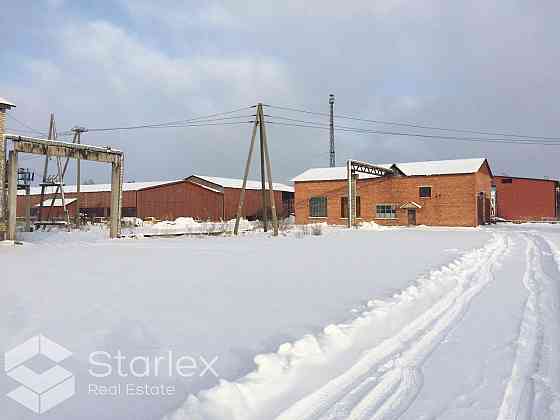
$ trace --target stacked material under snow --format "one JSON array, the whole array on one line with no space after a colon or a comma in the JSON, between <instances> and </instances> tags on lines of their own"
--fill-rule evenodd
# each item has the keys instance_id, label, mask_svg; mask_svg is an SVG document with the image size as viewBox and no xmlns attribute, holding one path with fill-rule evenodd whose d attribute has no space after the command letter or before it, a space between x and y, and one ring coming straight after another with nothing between
<instances>
[{"instance_id":1,"label":"stacked material under snow","mask_svg":"<svg viewBox=\"0 0 560 420\"><path fill-rule=\"evenodd\" d=\"M190 217L181 217L173 221L162 221L150 226L144 225L142 232L143 234L162 235L187 234L207 234L226 233L233 232L235 224L235 220L231 220L226 222L206 222L198 221ZM244 219L240 219L240 231L248 231L253 229L255 224Z\"/></svg>"},{"instance_id":2,"label":"stacked material under snow","mask_svg":"<svg viewBox=\"0 0 560 420\"><path fill-rule=\"evenodd\" d=\"M360 230L373 231L382 231L387 229L387 227L382 225L380 225L372 221L370 222L364 222L360 223L359 228Z\"/></svg>"}]
</instances>

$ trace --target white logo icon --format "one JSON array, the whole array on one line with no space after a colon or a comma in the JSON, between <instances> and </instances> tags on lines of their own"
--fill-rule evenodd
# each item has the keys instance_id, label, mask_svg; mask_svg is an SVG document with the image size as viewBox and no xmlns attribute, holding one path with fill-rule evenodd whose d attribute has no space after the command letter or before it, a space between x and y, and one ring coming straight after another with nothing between
<instances>
[{"instance_id":1,"label":"white logo icon","mask_svg":"<svg viewBox=\"0 0 560 420\"><path fill-rule=\"evenodd\" d=\"M5 370L7 375L22 385L8 394L7 396L27 408L38 414L44 413L71 397L75 394L75 378L72 373L57 365L40 374L23 365L38 355L43 355L55 363L59 363L70 357L72 353L63 347L43 336L39 335L28 340L5 354Z\"/></svg>"}]
</instances>

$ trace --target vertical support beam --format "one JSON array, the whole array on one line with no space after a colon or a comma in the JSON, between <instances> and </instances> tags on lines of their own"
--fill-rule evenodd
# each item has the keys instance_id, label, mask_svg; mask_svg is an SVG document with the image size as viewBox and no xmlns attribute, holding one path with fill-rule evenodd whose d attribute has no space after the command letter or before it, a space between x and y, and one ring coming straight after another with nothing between
<instances>
[{"instance_id":1,"label":"vertical support beam","mask_svg":"<svg viewBox=\"0 0 560 420\"><path fill-rule=\"evenodd\" d=\"M6 188L5 190L6 181L5 177L6 173L6 142L4 138L6 113L6 107L0 105L0 240L5 239L5 234L4 230L6 222L7 211L6 198Z\"/></svg>"},{"instance_id":2,"label":"vertical support beam","mask_svg":"<svg viewBox=\"0 0 560 420\"><path fill-rule=\"evenodd\" d=\"M334 126L334 106L335 98L333 94L329 94L330 116L330 167L336 167L335 151L335 147Z\"/></svg>"},{"instance_id":3,"label":"vertical support beam","mask_svg":"<svg viewBox=\"0 0 560 420\"><path fill-rule=\"evenodd\" d=\"M81 224L80 215L80 210L81 176L81 161L79 156L76 161L76 200L75 204L76 208L75 221L76 228L80 229L80 222ZM81 144L81 132L78 130L76 140L77 144Z\"/></svg>"},{"instance_id":4,"label":"vertical support beam","mask_svg":"<svg viewBox=\"0 0 560 420\"><path fill-rule=\"evenodd\" d=\"M258 110L262 110L262 104L258 104L257 107L256 117L259 122L260 126L259 134L260 134L260 164L261 174L261 197L263 213L263 219L264 231L267 232L268 230L268 207L266 190L266 186L265 161L264 138L263 131L263 125L261 119L261 114Z\"/></svg>"},{"instance_id":5,"label":"vertical support beam","mask_svg":"<svg viewBox=\"0 0 560 420\"><path fill-rule=\"evenodd\" d=\"M262 134L264 138L263 145L264 143L264 151L266 163L266 170L268 179L269 187L269 197L272 216L273 234L274 236L278 236L278 222L275 201L274 188L272 178L270 157L269 154L264 118L264 114L262 108L262 104L259 104L258 113L260 110L260 127Z\"/></svg>"},{"instance_id":6,"label":"vertical support beam","mask_svg":"<svg viewBox=\"0 0 560 420\"><path fill-rule=\"evenodd\" d=\"M120 237L121 235L122 223L121 225L122 215L123 192L124 184L124 155L121 155L119 160L120 166L120 173L118 189L119 198L118 209L118 217L117 232L117 236Z\"/></svg>"},{"instance_id":7,"label":"vertical support beam","mask_svg":"<svg viewBox=\"0 0 560 420\"><path fill-rule=\"evenodd\" d=\"M356 226L357 224L357 183L358 175L359 174L356 173L352 174L352 226Z\"/></svg>"},{"instance_id":8,"label":"vertical support beam","mask_svg":"<svg viewBox=\"0 0 560 420\"><path fill-rule=\"evenodd\" d=\"M43 206L45 191L46 186L44 185L47 181L49 156L45 153L45 160L44 164L42 181L40 199L38 214L38 222L43 222ZM51 113L50 118L48 139L51 140L54 138L54 115L55 114Z\"/></svg>"},{"instance_id":9,"label":"vertical support beam","mask_svg":"<svg viewBox=\"0 0 560 420\"><path fill-rule=\"evenodd\" d=\"M7 240L16 241L17 203L17 152L13 150L9 152L8 197L8 235Z\"/></svg>"},{"instance_id":10,"label":"vertical support beam","mask_svg":"<svg viewBox=\"0 0 560 420\"><path fill-rule=\"evenodd\" d=\"M352 178L352 161L348 159L347 164L347 208L347 227L350 228L352 227L352 221L353 207L352 198L353 194L352 189L353 185Z\"/></svg>"},{"instance_id":11,"label":"vertical support beam","mask_svg":"<svg viewBox=\"0 0 560 420\"><path fill-rule=\"evenodd\" d=\"M62 171L62 167L61 158L57 156L56 160L57 162L58 176L61 181L61 185L60 189L61 193L61 198L64 218L68 230L70 230L70 223L68 211L66 204L64 190L62 182L63 182L64 176ZM50 210L53 206L56 199L56 193L51 203L51 205Z\"/></svg>"},{"instance_id":12,"label":"vertical support beam","mask_svg":"<svg viewBox=\"0 0 560 420\"><path fill-rule=\"evenodd\" d=\"M242 187L240 194L240 198L239 202L236 216L236 220L234 230L234 235L238 235L240 219L242 215L246 186L248 175L250 168L254 146L258 122L258 118L256 118L252 131L250 146L245 168L243 180Z\"/></svg>"},{"instance_id":13,"label":"vertical support beam","mask_svg":"<svg viewBox=\"0 0 560 420\"><path fill-rule=\"evenodd\" d=\"M121 209L121 204L122 174L122 159L117 160L119 161L112 163L111 192L110 229L110 237L111 239L119 237L120 233Z\"/></svg>"},{"instance_id":14,"label":"vertical support beam","mask_svg":"<svg viewBox=\"0 0 560 420\"><path fill-rule=\"evenodd\" d=\"M26 184L25 195L26 193L25 204L25 231L27 232L31 232L31 225L30 221L31 215L31 205L30 186Z\"/></svg>"}]
</instances>

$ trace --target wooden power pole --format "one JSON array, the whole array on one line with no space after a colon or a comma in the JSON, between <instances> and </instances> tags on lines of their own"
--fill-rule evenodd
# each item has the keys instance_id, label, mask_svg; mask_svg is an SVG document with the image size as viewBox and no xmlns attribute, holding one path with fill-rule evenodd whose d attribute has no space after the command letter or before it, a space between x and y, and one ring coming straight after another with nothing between
<instances>
[{"instance_id":1,"label":"wooden power pole","mask_svg":"<svg viewBox=\"0 0 560 420\"><path fill-rule=\"evenodd\" d=\"M261 159L261 193L263 208L263 219L266 232L268 221L268 202L269 200L272 219L273 235L278 237L278 222L275 201L275 193L272 179L271 166L264 118L263 105L260 103L256 105L255 122L252 131L248 157L246 162L241 192L237 212L234 234L238 236L240 220L242 216L247 180L250 169L255 140L257 127L259 127ZM267 201L266 181L268 181L268 199Z\"/></svg>"}]
</instances>

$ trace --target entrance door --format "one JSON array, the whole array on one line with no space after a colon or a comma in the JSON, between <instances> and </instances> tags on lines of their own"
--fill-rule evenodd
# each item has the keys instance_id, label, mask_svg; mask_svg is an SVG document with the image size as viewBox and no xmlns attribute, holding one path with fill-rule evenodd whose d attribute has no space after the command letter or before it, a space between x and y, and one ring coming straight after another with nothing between
<instances>
[{"instance_id":1,"label":"entrance door","mask_svg":"<svg viewBox=\"0 0 560 420\"><path fill-rule=\"evenodd\" d=\"M408 225L416 225L416 209L408 209Z\"/></svg>"}]
</instances>

